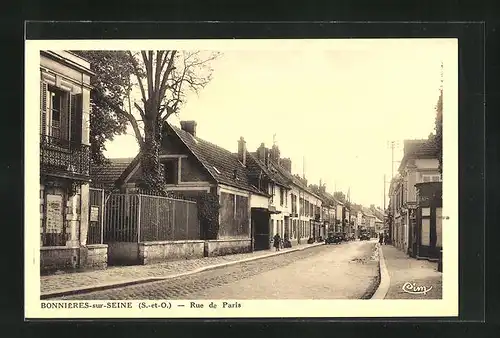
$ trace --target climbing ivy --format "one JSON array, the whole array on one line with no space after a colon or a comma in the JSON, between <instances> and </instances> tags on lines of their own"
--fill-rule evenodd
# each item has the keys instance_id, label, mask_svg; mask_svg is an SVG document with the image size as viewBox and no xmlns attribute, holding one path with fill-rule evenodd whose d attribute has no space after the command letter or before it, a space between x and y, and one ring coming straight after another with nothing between
<instances>
[{"instance_id":1,"label":"climbing ivy","mask_svg":"<svg viewBox=\"0 0 500 338\"><path fill-rule=\"evenodd\" d=\"M198 213L198 217L201 225L203 234L205 239L217 239L218 235L219 227L219 211L220 207L219 198L217 194L211 193L201 193L197 198Z\"/></svg>"}]
</instances>

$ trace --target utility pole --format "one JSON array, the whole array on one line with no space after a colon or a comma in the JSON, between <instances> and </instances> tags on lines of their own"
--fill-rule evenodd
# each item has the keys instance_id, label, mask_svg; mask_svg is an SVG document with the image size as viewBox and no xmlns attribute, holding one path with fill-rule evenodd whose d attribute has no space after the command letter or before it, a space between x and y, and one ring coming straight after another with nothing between
<instances>
[{"instance_id":1,"label":"utility pole","mask_svg":"<svg viewBox=\"0 0 500 338\"><path fill-rule=\"evenodd\" d=\"M395 141L391 141L389 142L389 146L391 149L391 180L394 176L394 155Z\"/></svg>"},{"instance_id":2,"label":"utility pole","mask_svg":"<svg viewBox=\"0 0 500 338\"><path fill-rule=\"evenodd\" d=\"M384 209L383 209L385 213L386 207L386 176L384 173L384 188L383 193Z\"/></svg>"}]
</instances>

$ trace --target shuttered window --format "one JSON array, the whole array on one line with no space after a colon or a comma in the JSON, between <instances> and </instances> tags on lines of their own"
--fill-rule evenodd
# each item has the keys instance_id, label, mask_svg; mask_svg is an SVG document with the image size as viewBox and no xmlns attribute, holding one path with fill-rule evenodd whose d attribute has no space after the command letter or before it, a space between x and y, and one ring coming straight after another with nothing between
<instances>
[{"instance_id":1,"label":"shuttered window","mask_svg":"<svg viewBox=\"0 0 500 338\"><path fill-rule=\"evenodd\" d=\"M71 111L70 115L71 129L71 141L77 144L81 144L82 140L82 117L83 113L82 100L82 94L78 94L74 95L70 96Z\"/></svg>"},{"instance_id":2,"label":"shuttered window","mask_svg":"<svg viewBox=\"0 0 500 338\"><path fill-rule=\"evenodd\" d=\"M46 135L46 131L47 111L47 93L48 87L46 83L42 82L40 82L40 134L42 135Z\"/></svg>"}]
</instances>

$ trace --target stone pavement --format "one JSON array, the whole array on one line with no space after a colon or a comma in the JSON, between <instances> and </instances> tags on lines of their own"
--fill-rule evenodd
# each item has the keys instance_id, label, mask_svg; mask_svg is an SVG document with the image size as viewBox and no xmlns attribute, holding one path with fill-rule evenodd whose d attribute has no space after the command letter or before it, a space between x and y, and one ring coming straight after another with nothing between
<instances>
[{"instance_id":1,"label":"stone pavement","mask_svg":"<svg viewBox=\"0 0 500 338\"><path fill-rule=\"evenodd\" d=\"M410 257L403 252L391 245L382 245L381 247L388 274L390 277L390 284L384 299L442 299L442 273L437 271L437 263L430 262L426 260L418 260ZM424 286L431 289L427 292L414 294L403 291L403 287L407 282L407 289L410 291L414 290L418 291L418 287Z\"/></svg>"},{"instance_id":2,"label":"stone pavement","mask_svg":"<svg viewBox=\"0 0 500 338\"><path fill-rule=\"evenodd\" d=\"M374 253L375 243L363 241L344 243L340 245L324 245L306 250L299 250L258 260L252 260L218 269L212 269L193 274L148 283L144 283L92 292L52 298L55 300L97 300L194 299L303 299L361 299L373 289L372 285L378 274L378 261Z\"/></svg>"},{"instance_id":3,"label":"stone pavement","mask_svg":"<svg viewBox=\"0 0 500 338\"><path fill-rule=\"evenodd\" d=\"M239 263L302 250L324 244L322 243L314 243L301 245L286 249L282 249L278 252L271 250L258 251L250 253L174 261L157 264L147 265L112 267L102 270L57 274L46 276L40 276L41 298L49 298L94 290L99 290L113 287L129 285L144 282L178 277L233 264Z\"/></svg>"}]
</instances>

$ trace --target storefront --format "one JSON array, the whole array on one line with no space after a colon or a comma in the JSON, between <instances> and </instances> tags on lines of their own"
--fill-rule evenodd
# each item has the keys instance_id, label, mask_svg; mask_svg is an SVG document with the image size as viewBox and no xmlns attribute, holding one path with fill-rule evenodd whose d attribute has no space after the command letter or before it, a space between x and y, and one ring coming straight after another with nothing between
<instances>
[{"instance_id":1,"label":"storefront","mask_svg":"<svg viewBox=\"0 0 500 338\"><path fill-rule=\"evenodd\" d=\"M437 260L442 247L442 182L425 182L416 184L417 192L417 204L416 237L416 257L433 260Z\"/></svg>"}]
</instances>

